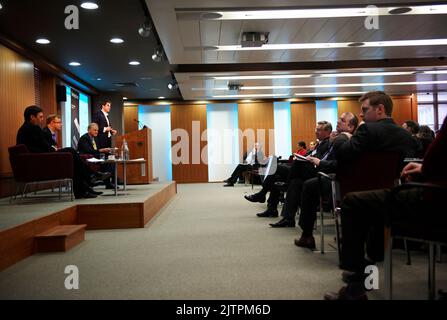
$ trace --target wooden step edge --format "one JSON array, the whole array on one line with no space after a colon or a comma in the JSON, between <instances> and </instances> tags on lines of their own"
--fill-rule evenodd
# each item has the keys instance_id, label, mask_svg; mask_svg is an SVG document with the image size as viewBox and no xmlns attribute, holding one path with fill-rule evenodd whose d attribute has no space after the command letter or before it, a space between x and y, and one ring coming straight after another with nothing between
<instances>
[{"instance_id":1,"label":"wooden step edge","mask_svg":"<svg viewBox=\"0 0 447 320\"><path fill-rule=\"evenodd\" d=\"M79 231L86 228L88 226L85 224L81 224L79 225L62 225L56 226L43 232L39 234L34 236L34 238L62 238L70 236ZM50 234L60 229L61 229L64 228L68 229L68 232L61 234Z\"/></svg>"}]
</instances>

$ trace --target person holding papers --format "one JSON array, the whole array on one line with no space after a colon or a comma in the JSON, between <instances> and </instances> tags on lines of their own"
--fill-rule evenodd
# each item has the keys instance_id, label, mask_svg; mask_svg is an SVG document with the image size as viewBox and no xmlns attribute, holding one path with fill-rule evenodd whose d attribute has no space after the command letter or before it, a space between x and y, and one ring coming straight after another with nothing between
<instances>
[{"instance_id":1,"label":"person holding papers","mask_svg":"<svg viewBox=\"0 0 447 320\"><path fill-rule=\"evenodd\" d=\"M266 162L264 154L261 147L260 143L255 143L253 148L251 152L247 156L243 164L239 164L232 173L231 177L224 181L226 183L223 187L232 187L236 183L238 178L243 181L243 173L254 168L258 167Z\"/></svg>"},{"instance_id":2,"label":"person holding papers","mask_svg":"<svg viewBox=\"0 0 447 320\"><path fill-rule=\"evenodd\" d=\"M91 123L88 127L88 132L81 137L78 143L78 152L81 154L86 154L91 155L95 158L100 159L101 157L101 153L105 153L107 154L111 152L113 148L99 148L97 137L98 137L99 129L97 123ZM104 180L105 186L106 184L106 189L115 189L115 185L111 182L114 180L115 164L101 164L101 171L109 172L112 176L108 179Z\"/></svg>"}]
</instances>

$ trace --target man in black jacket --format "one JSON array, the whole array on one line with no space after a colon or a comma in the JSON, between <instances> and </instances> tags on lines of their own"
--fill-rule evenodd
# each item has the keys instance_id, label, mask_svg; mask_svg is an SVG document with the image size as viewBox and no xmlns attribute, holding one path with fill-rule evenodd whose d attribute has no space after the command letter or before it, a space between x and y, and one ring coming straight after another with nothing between
<instances>
[{"instance_id":1,"label":"man in black jacket","mask_svg":"<svg viewBox=\"0 0 447 320\"><path fill-rule=\"evenodd\" d=\"M319 202L320 191L318 181L315 175L309 179L299 176L290 180L286 201L282 214L283 219L275 224L271 224L272 227L295 227L295 215L299 207L301 207L299 224L303 231L303 235L300 240L295 242L296 245L311 248L315 248L315 242L312 235L314 223L316 218L315 212ZM337 163L335 156L335 152L343 143L349 139L356 129L358 125L358 118L352 113L348 112L340 115L337 125L336 132L332 133L329 139L329 148L326 154L321 158L308 156L307 160L313 166L314 172L334 173L336 169ZM330 192L330 185L324 184L325 195Z\"/></svg>"},{"instance_id":2,"label":"man in black jacket","mask_svg":"<svg viewBox=\"0 0 447 320\"><path fill-rule=\"evenodd\" d=\"M42 130L44 134L45 138L52 147L57 151L59 148L57 142L57 136L58 132L60 132L62 128L62 121L60 117L58 115L52 114L47 117L46 122L46 127L42 129Z\"/></svg>"},{"instance_id":3,"label":"man in black jacket","mask_svg":"<svg viewBox=\"0 0 447 320\"><path fill-rule=\"evenodd\" d=\"M109 114L111 109L111 100L104 100L101 106L101 110L95 113L92 118L92 122L97 123L99 132L98 133L98 140L99 144L98 145L99 148L110 148L112 145L112 136L116 135L117 131L112 128L109 118Z\"/></svg>"},{"instance_id":4,"label":"man in black jacket","mask_svg":"<svg viewBox=\"0 0 447 320\"><path fill-rule=\"evenodd\" d=\"M19 129L17 135L17 144L24 144L31 153L40 153L55 152L55 150L47 141L40 125L43 121L44 117L42 109L36 106L30 106L25 109L24 116L25 122ZM76 198L95 198L99 193L95 192L89 187L88 183L98 180L103 180L110 177L110 173L98 173L92 172L88 166L82 161L77 153L72 148L58 150L60 151L72 153L73 157L74 176L73 183L74 193Z\"/></svg>"},{"instance_id":5,"label":"man in black jacket","mask_svg":"<svg viewBox=\"0 0 447 320\"><path fill-rule=\"evenodd\" d=\"M375 246L367 246L368 257L370 252L368 247L372 248L374 253L383 255L383 234L373 237L368 237L368 233L372 230L376 231L384 229L385 218L389 218L392 222L409 220L416 222L445 226L447 220L443 212L439 212L439 208L443 208L447 194L443 191L431 193L419 188L413 188L394 193L388 189L348 193L343 200L341 207L341 214L343 241L340 269L345 270L342 275L343 281L349 284L337 293L326 293L325 300L342 300L367 299L364 286L366 261L365 260L365 241L376 240ZM343 150L358 154L365 150L381 148L392 151L390 142L394 143L396 151L401 152L404 157L412 157L416 149L410 134L405 135L394 125L389 121L391 115L389 98L382 92L371 92L366 94L360 99L366 123L359 136L354 135L349 144L343 145ZM442 133L433 143L424 158L424 164L410 163L402 171L402 178L412 180L417 176L428 182L444 185L447 183L447 168L445 164L447 160L447 117L441 129Z\"/></svg>"},{"instance_id":6,"label":"man in black jacket","mask_svg":"<svg viewBox=\"0 0 447 320\"><path fill-rule=\"evenodd\" d=\"M259 217L277 217L278 215L277 207L279 200L280 193L275 187L275 182L284 181L295 178L297 176L309 178L316 174L314 167L309 163L305 163L296 159L291 166L287 165L278 165L276 173L271 175L268 175L263 182L261 191L252 195L244 196L249 202L265 202L266 195L269 191L270 193L267 210L256 215ZM332 131L332 124L326 121L321 121L317 123L315 133L319 143L311 154L315 157L322 158L326 155L329 147L329 137Z\"/></svg>"}]
</instances>

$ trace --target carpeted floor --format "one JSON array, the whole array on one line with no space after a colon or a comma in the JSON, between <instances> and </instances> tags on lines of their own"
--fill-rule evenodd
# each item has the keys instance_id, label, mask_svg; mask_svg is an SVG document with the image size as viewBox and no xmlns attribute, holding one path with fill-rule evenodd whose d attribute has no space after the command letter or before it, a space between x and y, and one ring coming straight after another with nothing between
<instances>
[{"instance_id":1,"label":"carpeted floor","mask_svg":"<svg viewBox=\"0 0 447 320\"><path fill-rule=\"evenodd\" d=\"M255 214L264 210L266 204L253 204L243 198L244 193L252 193L251 186L238 185L233 188L223 188L221 184L189 184L178 186L178 194L146 228L129 230L91 231L86 233L86 241L65 254L41 254L33 256L0 273L0 299L7 299L274 299L321 299L326 291L338 290L342 286L336 253L321 254L295 247L292 242L299 233L298 228L272 229L267 224L278 220L270 218L257 218ZM426 299L427 258L421 253L413 254L413 266L405 266L404 253L399 250L394 250L394 281L395 297L399 299ZM80 290L67 290L64 285L65 277L64 270L67 265L75 265L79 268ZM437 265L437 285L447 290L447 263ZM379 290L369 294L369 299L383 299L383 292Z\"/></svg>"}]
</instances>

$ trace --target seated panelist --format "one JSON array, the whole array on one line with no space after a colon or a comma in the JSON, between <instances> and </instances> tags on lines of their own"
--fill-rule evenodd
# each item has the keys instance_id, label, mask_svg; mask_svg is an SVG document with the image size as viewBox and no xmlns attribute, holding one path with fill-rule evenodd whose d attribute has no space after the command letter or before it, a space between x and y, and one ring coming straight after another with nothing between
<instances>
[{"instance_id":1,"label":"seated panelist","mask_svg":"<svg viewBox=\"0 0 447 320\"><path fill-rule=\"evenodd\" d=\"M89 154L95 157L95 158L100 159L100 153L111 153L112 148L104 148L98 149L98 143L97 138L99 130L97 123L91 123L88 127L88 132L81 137L78 143L78 150L80 154Z\"/></svg>"}]
</instances>

